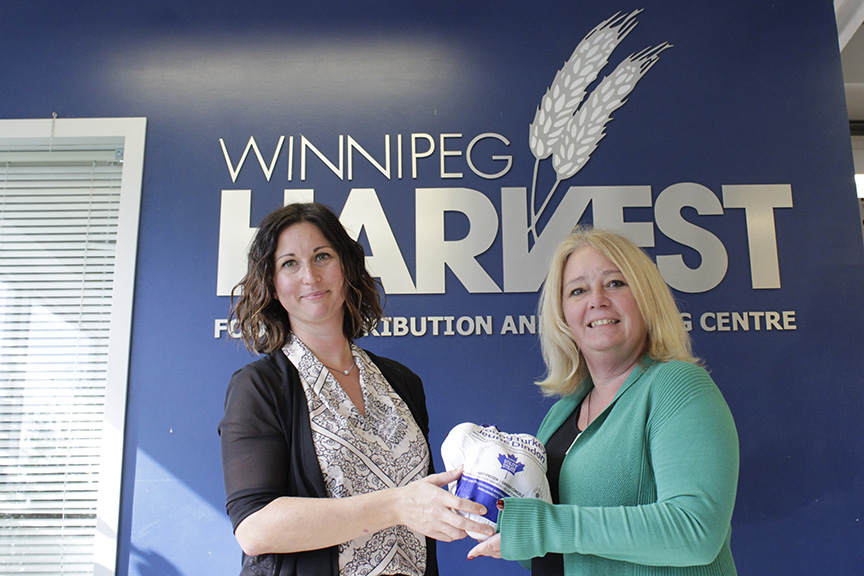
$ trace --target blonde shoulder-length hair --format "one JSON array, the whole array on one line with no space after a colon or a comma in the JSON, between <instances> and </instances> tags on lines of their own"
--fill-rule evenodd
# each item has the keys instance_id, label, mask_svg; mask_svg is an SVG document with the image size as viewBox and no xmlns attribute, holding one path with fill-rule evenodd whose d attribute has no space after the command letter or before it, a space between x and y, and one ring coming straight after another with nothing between
<instances>
[{"instance_id":1,"label":"blonde shoulder-length hair","mask_svg":"<svg viewBox=\"0 0 864 576\"><path fill-rule=\"evenodd\" d=\"M676 360L700 363L692 354L691 341L671 292L654 263L645 252L624 236L610 231L578 225L559 245L552 257L540 299L538 309L541 350L546 366L546 375L537 384L546 396L565 396L575 391L581 382L589 376L585 360L568 327L563 314L563 272L569 256L583 247L590 246L610 260L621 272L632 291L647 328L646 354L655 361L662 362Z\"/></svg>"}]
</instances>

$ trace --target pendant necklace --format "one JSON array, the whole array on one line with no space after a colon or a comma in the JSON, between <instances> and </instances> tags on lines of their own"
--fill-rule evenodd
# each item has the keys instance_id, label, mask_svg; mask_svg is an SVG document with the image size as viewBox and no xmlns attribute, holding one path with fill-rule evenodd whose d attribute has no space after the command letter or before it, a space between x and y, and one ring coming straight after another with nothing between
<instances>
[{"instance_id":1,"label":"pendant necklace","mask_svg":"<svg viewBox=\"0 0 864 576\"><path fill-rule=\"evenodd\" d=\"M591 416L590 418L591 410L591 398L593 394L593 388L586 397L586 403L587 401L586 410L586 423L585 428L587 429L591 422Z\"/></svg>"},{"instance_id":2,"label":"pendant necklace","mask_svg":"<svg viewBox=\"0 0 864 576\"><path fill-rule=\"evenodd\" d=\"M326 365L324 365L326 368L332 372L339 372L346 376L350 374L350 373L354 368L356 364L355 362L352 362L351 366L347 369L343 370L339 369L336 369Z\"/></svg>"},{"instance_id":3,"label":"pendant necklace","mask_svg":"<svg viewBox=\"0 0 864 576\"><path fill-rule=\"evenodd\" d=\"M589 426L591 421L590 416L590 407L591 397L593 393L593 388L585 398L586 408L586 424L585 429ZM577 432L576 436L570 446L565 453L565 456L569 454L570 450L572 449L576 442L584 431L585 430L579 430L578 424L579 418L577 417L575 425Z\"/></svg>"}]
</instances>

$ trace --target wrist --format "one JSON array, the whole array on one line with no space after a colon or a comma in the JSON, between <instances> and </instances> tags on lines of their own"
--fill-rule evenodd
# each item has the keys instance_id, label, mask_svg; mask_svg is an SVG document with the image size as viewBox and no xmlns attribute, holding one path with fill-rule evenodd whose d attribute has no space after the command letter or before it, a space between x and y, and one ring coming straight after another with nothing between
<instances>
[{"instance_id":1,"label":"wrist","mask_svg":"<svg viewBox=\"0 0 864 576\"><path fill-rule=\"evenodd\" d=\"M383 490L375 493L379 498L371 503L372 507L371 512L381 514L385 527L389 527L401 524L404 524L401 514L406 508L404 500L404 487Z\"/></svg>"}]
</instances>

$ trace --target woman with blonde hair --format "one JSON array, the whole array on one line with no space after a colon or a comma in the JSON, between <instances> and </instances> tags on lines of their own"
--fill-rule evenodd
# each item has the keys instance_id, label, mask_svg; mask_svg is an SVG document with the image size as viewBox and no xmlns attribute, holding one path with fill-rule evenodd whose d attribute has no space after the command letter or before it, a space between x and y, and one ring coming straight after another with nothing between
<instances>
[{"instance_id":1,"label":"woman with blonde hair","mask_svg":"<svg viewBox=\"0 0 864 576\"><path fill-rule=\"evenodd\" d=\"M535 576L598 574L689 575L733 576L736 571L730 548L730 526L738 478L738 439L731 413L715 383L692 355L690 340L670 291L650 258L628 239L616 233L580 226L560 244L552 259L539 304L541 347L548 374L538 384L545 394L561 398L546 414L537 435L547 448L552 505L537 499L504 499L499 502L498 533L470 550L469 559L482 555L529 562Z\"/></svg>"}]
</instances>

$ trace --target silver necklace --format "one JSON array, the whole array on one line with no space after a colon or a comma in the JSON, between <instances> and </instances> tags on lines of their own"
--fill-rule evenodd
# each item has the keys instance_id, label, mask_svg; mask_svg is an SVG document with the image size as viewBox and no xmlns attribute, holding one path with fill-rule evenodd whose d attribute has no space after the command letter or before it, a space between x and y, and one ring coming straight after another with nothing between
<instances>
[{"instance_id":1,"label":"silver necklace","mask_svg":"<svg viewBox=\"0 0 864 576\"><path fill-rule=\"evenodd\" d=\"M347 369L343 370L339 369L335 369L329 366L325 365L323 365L331 371L331 372L335 371L336 372L340 372L344 375L346 376L350 374L350 373L354 368L356 364L353 360L351 366Z\"/></svg>"},{"instance_id":2,"label":"silver necklace","mask_svg":"<svg viewBox=\"0 0 864 576\"><path fill-rule=\"evenodd\" d=\"M585 429L589 426L591 421L590 416L590 406L591 396L593 393L593 388L585 398L586 408L586 424ZM579 418L577 417L576 421L575 426L577 433L574 439L569 447L565 452L565 456L569 455L569 453L572 449L576 442L584 431L584 429L580 431L578 424Z\"/></svg>"},{"instance_id":3,"label":"silver necklace","mask_svg":"<svg viewBox=\"0 0 864 576\"><path fill-rule=\"evenodd\" d=\"M585 426L586 428L591 425L591 398L594 394L593 388L588 394L588 404L587 409L588 413L585 416Z\"/></svg>"},{"instance_id":4,"label":"silver necklace","mask_svg":"<svg viewBox=\"0 0 864 576\"><path fill-rule=\"evenodd\" d=\"M586 410L586 422L585 429L589 426L591 422L591 397L593 394L593 388L589 393L586 398L587 403Z\"/></svg>"}]
</instances>

